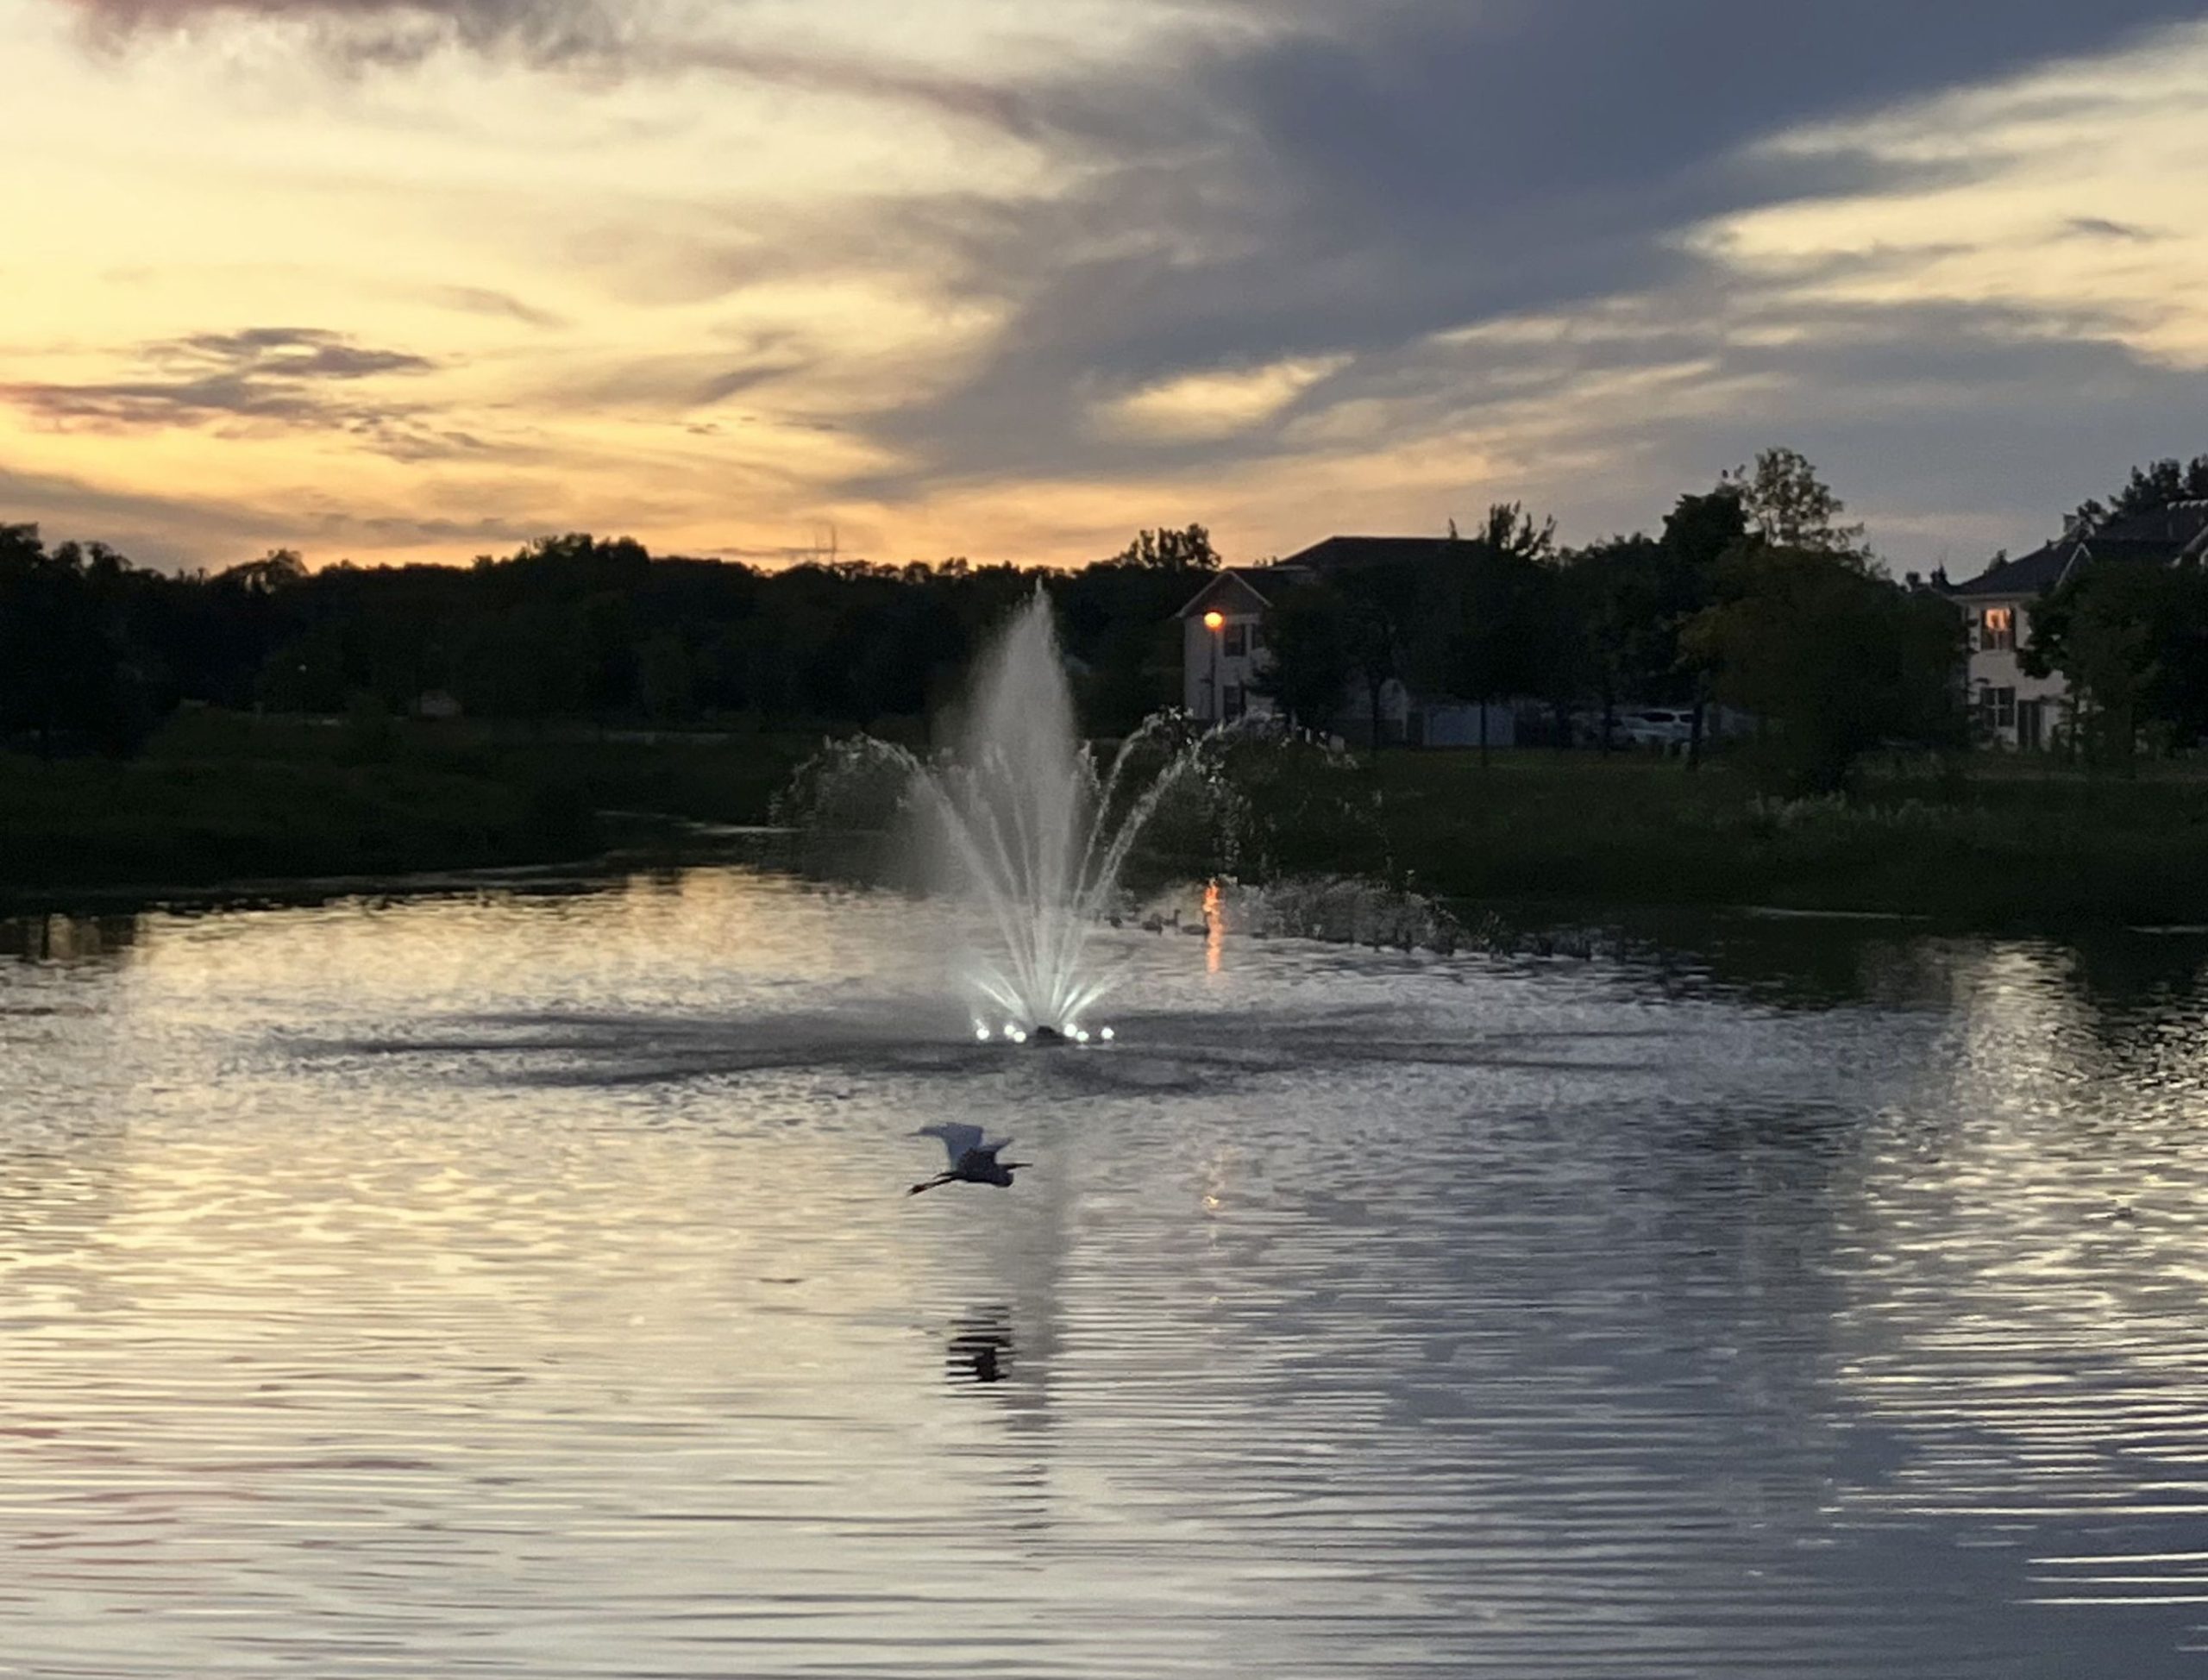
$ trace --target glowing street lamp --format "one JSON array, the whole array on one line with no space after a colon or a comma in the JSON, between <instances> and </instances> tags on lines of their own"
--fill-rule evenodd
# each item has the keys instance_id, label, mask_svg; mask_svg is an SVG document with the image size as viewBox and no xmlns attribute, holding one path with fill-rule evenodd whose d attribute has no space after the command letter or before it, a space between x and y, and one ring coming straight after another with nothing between
<instances>
[{"instance_id":1,"label":"glowing street lamp","mask_svg":"<svg viewBox=\"0 0 2208 1680\"><path fill-rule=\"evenodd\" d=\"M1211 721L1217 724L1224 718L1219 680L1219 663L1220 643L1226 619L1224 613L1215 608L1204 612L1201 623L1211 634L1211 671L1209 690L1212 708Z\"/></svg>"}]
</instances>

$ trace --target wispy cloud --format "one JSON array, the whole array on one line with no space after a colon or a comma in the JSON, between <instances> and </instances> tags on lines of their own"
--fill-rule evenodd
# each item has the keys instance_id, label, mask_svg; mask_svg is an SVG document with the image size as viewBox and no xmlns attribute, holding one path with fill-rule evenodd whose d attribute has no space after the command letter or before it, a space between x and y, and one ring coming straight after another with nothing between
<instances>
[{"instance_id":1,"label":"wispy cloud","mask_svg":"<svg viewBox=\"0 0 2208 1680\"><path fill-rule=\"evenodd\" d=\"M449 285L430 287L425 295L438 305L465 313L509 319L544 329L555 329L569 324L564 317L529 304L506 291L480 286Z\"/></svg>"},{"instance_id":2,"label":"wispy cloud","mask_svg":"<svg viewBox=\"0 0 2208 1680\"><path fill-rule=\"evenodd\" d=\"M150 36L214 29L245 21L293 27L312 40L330 61L357 66L404 66L454 49L575 72L597 79L715 76L826 96L925 108L944 116L1021 133L1035 126L1019 89L978 76L953 73L912 59L829 41L743 27L755 0L723 0L712 27L701 27L696 14L649 0L601 4L601 0L59 0L83 20L90 40L111 51Z\"/></svg>"},{"instance_id":3,"label":"wispy cloud","mask_svg":"<svg viewBox=\"0 0 2208 1680\"><path fill-rule=\"evenodd\" d=\"M417 459L481 448L478 439L432 422L424 404L369 398L352 387L386 378L427 373L436 364L411 353L361 346L332 331L294 327L255 327L235 331L201 333L141 346L137 357L143 371L135 377L109 380L0 383L0 400L45 423L121 433L211 425L254 425L342 432L395 459Z\"/></svg>"},{"instance_id":4,"label":"wispy cloud","mask_svg":"<svg viewBox=\"0 0 2208 1680\"><path fill-rule=\"evenodd\" d=\"M2130 242L2149 243L2167 236L2149 228L2098 216L2079 216L2069 217L2064 225L2071 235L2090 239L2105 239Z\"/></svg>"},{"instance_id":5,"label":"wispy cloud","mask_svg":"<svg viewBox=\"0 0 2208 1680\"><path fill-rule=\"evenodd\" d=\"M289 22L320 32L324 41L353 53L396 61L419 58L446 45L458 45L475 51L517 50L543 61L605 53L617 47L624 33L614 12L589 0L61 0L83 19L97 41L116 46L138 36L256 20Z\"/></svg>"}]
</instances>

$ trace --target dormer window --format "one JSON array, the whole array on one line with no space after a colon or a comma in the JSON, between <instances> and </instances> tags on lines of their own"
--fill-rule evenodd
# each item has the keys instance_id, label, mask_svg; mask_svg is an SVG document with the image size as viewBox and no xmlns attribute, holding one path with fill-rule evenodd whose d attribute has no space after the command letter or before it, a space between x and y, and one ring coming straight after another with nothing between
<instances>
[{"instance_id":1,"label":"dormer window","mask_svg":"<svg viewBox=\"0 0 2208 1680\"><path fill-rule=\"evenodd\" d=\"M1985 608L1981 621L1979 647L1984 651L2012 651L2016 646L2014 609L2007 606Z\"/></svg>"}]
</instances>

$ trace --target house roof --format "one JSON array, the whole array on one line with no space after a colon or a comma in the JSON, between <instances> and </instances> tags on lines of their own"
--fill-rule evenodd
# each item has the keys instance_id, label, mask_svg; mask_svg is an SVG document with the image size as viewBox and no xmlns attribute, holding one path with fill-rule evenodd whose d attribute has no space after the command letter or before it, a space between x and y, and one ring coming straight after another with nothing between
<instances>
[{"instance_id":1,"label":"house roof","mask_svg":"<svg viewBox=\"0 0 2208 1680\"><path fill-rule=\"evenodd\" d=\"M2028 598L2055 586L2067 572L2082 546L2075 539L2067 538L2048 543L2019 557L1996 561L1981 576L1954 586L1949 592L1960 598Z\"/></svg>"},{"instance_id":2,"label":"house roof","mask_svg":"<svg viewBox=\"0 0 2208 1680\"><path fill-rule=\"evenodd\" d=\"M1961 598L2030 597L2061 582L2075 563L2097 560L2123 560L2168 563L2188 558L2208 558L2208 498L2175 502L2155 511L2114 520L2097 530L2076 530L2016 559L1996 561L1982 576L1954 586L1949 592Z\"/></svg>"},{"instance_id":3,"label":"house roof","mask_svg":"<svg viewBox=\"0 0 2208 1680\"><path fill-rule=\"evenodd\" d=\"M2176 501L2153 511L2117 519L2086 536L2085 542L2098 553L2104 543L2122 543L2129 549L2158 547L2170 551L2167 558L2201 555L2208 547L2208 498Z\"/></svg>"},{"instance_id":4,"label":"house roof","mask_svg":"<svg viewBox=\"0 0 2208 1680\"><path fill-rule=\"evenodd\" d=\"M1176 616L1184 619L1204 609L1225 585L1237 586L1262 608L1272 605L1272 597L1293 584L1308 578L1308 574L1296 567L1283 564L1263 567L1223 567L1210 575Z\"/></svg>"},{"instance_id":5,"label":"house roof","mask_svg":"<svg viewBox=\"0 0 2208 1680\"><path fill-rule=\"evenodd\" d=\"M1301 567L1321 575L1394 562L1424 561L1434 557L1447 539L1428 536L1382 536L1337 535L1283 558L1279 566Z\"/></svg>"}]
</instances>

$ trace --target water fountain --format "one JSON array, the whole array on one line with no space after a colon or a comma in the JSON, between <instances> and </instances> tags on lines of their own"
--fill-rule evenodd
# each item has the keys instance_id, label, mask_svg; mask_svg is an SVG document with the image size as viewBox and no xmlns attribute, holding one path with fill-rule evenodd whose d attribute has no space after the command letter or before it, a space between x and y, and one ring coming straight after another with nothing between
<instances>
[{"instance_id":1,"label":"water fountain","mask_svg":"<svg viewBox=\"0 0 2208 1680\"><path fill-rule=\"evenodd\" d=\"M1108 972L1090 958L1090 937L1113 900L1129 852L1159 801L1196 758L1192 746L1176 752L1139 791L1129 787L1131 768L1179 719L1157 718L1125 741L1103 771L1081 740L1049 603L1038 588L982 660L956 752L935 764L914 764L913 793L938 881L983 912L994 938L963 963L978 1005L977 1036L1001 1031L1016 1041L1086 1042L1091 1031L1083 1018L1112 983Z\"/></svg>"},{"instance_id":2,"label":"water fountain","mask_svg":"<svg viewBox=\"0 0 2208 1680\"><path fill-rule=\"evenodd\" d=\"M836 743L814 771L806 803L815 821L849 796L841 786L888 769L922 851L931 887L971 908L986 932L958 961L959 977L971 993L976 1037L1040 1044L1086 1042L1111 1036L1088 1019L1113 976L1091 953L1092 935L1114 905L1130 850L1165 795L1201 761L1205 740L1180 712L1159 713L1128 737L1103 767L1082 740L1048 599L1039 589L1013 617L978 666L967 710L952 749L927 759L869 737Z\"/></svg>"}]
</instances>

